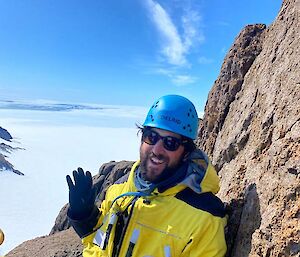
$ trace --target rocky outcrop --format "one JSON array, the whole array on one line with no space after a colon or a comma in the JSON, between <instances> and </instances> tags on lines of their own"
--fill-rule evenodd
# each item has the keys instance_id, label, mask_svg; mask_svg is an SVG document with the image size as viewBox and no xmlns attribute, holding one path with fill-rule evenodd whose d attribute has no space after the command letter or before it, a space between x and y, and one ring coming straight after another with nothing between
<instances>
[{"instance_id":1,"label":"rocky outcrop","mask_svg":"<svg viewBox=\"0 0 300 257\"><path fill-rule=\"evenodd\" d=\"M0 153L0 171L11 171L19 175L24 175L23 173L18 170L16 170L12 164L5 159L6 156L5 156Z\"/></svg>"},{"instance_id":2,"label":"rocky outcrop","mask_svg":"<svg viewBox=\"0 0 300 257\"><path fill-rule=\"evenodd\" d=\"M210 155L212 155L212 151L214 147L216 139L223 126L231 104L235 99L236 94L241 90L244 80L244 78L252 64L261 51L264 36L264 32L267 27L263 24L258 24L254 25L247 25L240 33L226 56L222 65L219 77L215 82L209 94L205 110L203 119L200 123L199 132L199 136L197 143L200 147Z\"/></svg>"},{"instance_id":3,"label":"rocky outcrop","mask_svg":"<svg viewBox=\"0 0 300 257\"><path fill-rule=\"evenodd\" d=\"M11 141L12 137L10 133L5 129L1 127L0 128L0 138L1 138L7 141Z\"/></svg>"},{"instance_id":4,"label":"rocky outcrop","mask_svg":"<svg viewBox=\"0 0 300 257\"><path fill-rule=\"evenodd\" d=\"M210 155L221 176L221 189L220 196L223 200L239 202L239 208L234 209L232 214L236 219L240 219L239 225L235 229L229 256L300 256L300 123L300 28L300 0L286 0L283 4L276 21L268 28L263 31L256 42L260 50L239 85L237 90L233 90L237 80L232 75L227 83L219 83L224 73L222 69L220 76L210 93L200 134L198 144L206 150ZM245 40L244 36L247 31L256 30L255 26L248 26L235 41L242 45ZM232 62L230 52L221 69L230 66ZM234 47L229 51L234 51Z\"/></svg>"},{"instance_id":5,"label":"rocky outcrop","mask_svg":"<svg viewBox=\"0 0 300 257\"><path fill-rule=\"evenodd\" d=\"M57 233L51 236L45 236L34 239L23 243L8 253L5 257L56 257L81 257L83 248L82 249L82 244L80 238L76 235L72 229L68 229Z\"/></svg>"},{"instance_id":6,"label":"rocky outcrop","mask_svg":"<svg viewBox=\"0 0 300 257\"><path fill-rule=\"evenodd\" d=\"M0 143L0 171L11 171L19 175L24 175L22 172L14 168L14 167L10 162L6 160L7 155L16 150L23 150L23 148L17 147L12 147L12 146L5 143ZM2 139L9 142L12 142L13 137L11 135L7 130L1 127L0 128L0 139Z\"/></svg>"}]
</instances>

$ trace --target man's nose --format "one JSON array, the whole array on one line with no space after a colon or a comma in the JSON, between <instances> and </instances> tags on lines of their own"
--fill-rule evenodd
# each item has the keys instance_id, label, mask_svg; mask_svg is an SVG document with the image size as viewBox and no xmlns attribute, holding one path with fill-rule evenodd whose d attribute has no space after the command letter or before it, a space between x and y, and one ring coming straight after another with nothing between
<instances>
[{"instance_id":1,"label":"man's nose","mask_svg":"<svg viewBox=\"0 0 300 257\"><path fill-rule=\"evenodd\" d=\"M165 150L162 139L158 140L160 141L157 141L155 145L153 145L153 147L152 152L156 155L157 155L161 154L165 152Z\"/></svg>"}]
</instances>

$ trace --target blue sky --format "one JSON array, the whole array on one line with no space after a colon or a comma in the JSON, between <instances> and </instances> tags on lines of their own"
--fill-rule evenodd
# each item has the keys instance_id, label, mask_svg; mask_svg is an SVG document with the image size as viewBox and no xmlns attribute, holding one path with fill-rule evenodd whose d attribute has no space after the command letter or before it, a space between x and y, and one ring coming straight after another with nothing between
<instances>
[{"instance_id":1,"label":"blue sky","mask_svg":"<svg viewBox=\"0 0 300 257\"><path fill-rule=\"evenodd\" d=\"M263 23L270 25L278 14L282 1L276 0L254 0L250 1L232 0L92 0L85 1L79 0L0 0L0 100L28 100L43 99L67 102L149 106L158 97L165 94L181 94L191 99L200 111L204 108L208 93L219 73L225 55L241 29L248 24Z\"/></svg>"}]
</instances>

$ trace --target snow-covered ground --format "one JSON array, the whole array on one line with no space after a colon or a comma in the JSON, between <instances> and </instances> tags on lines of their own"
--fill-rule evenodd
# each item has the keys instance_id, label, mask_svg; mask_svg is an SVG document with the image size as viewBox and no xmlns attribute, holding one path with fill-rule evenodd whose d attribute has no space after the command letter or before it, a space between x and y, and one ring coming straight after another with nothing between
<instances>
[{"instance_id":1,"label":"snow-covered ground","mask_svg":"<svg viewBox=\"0 0 300 257\"><path fill-rule=\"evenodd\" d=\"M68 200L68 190L65 177L79 166L96 174L101 164L113 160L117 161L124 160L134 160L138 158L139 139L134 123L142 123L147 109L134 107L119 107L114 108L93 110L49 111L16 109L14 110L0 109L0 126L8 130L15 139L10 145L25 148L25 150L19 150L12 153L8 159L16 168L25 174L25 176L19 176L11 172L0 172L0 228L5 232L5 241L0 247L0 255L5 254L16 246L23 242L49 233L61 208Z\"/></svg>"}]
</instances>

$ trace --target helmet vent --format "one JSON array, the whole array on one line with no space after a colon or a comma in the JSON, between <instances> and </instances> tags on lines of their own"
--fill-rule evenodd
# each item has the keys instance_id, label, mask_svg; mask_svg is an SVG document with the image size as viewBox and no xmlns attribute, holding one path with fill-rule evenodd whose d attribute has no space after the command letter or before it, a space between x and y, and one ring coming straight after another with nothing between
<instances>
[{"instance_id":1,"label":"helmet vent","mask_svg":"<svg viewBox=\"0 0 300 257\"><path fill-rule=\"evenodd\" d=\"M184 131L185 130L188 129L189 132L192 132L193 131L190 124L186 124L188 125L182 127Z\"/></svg>"},{"instance_id":2,"label":"helmet vent","mask_svg":"<svg viewBox=\"0 0 300 257\"><path fill-rule=\"evenodd\" d=\"M150 117L153 123L154 119L153 115L150 115Z\"/></svg>"},{"instance_id":3,"label":"helmet vent","mask_svg":"<svg viewBox=\"0 0 300 257\"><path fill-rule=\"evenodd\" d=\"M195 116L192 109L190 107L188 114L187 112L187 116L192 118L193 120L195 117Z\"/></svg>"},{"instance_id":4,"label":"helmet vent","mask_svg":"<svg viewBox=\"0 0 300 257\"><path fill-rule=\"evenodd\" d=\"M195 117L191 108L190 108L188 113L187 114L188 117L192 116L190 117L194 118L195 118Z\"/></svg>"},{"instance_id":5,"label":"helmet vent","mask_svg":"<svg viewBox=\"0 0 300 257\"><path fill-rule=\"evenodd\" d=\"M152 108L157 108L158 106L159 101L157 101L153 106Z\"/></svg>"}]
</instances>

